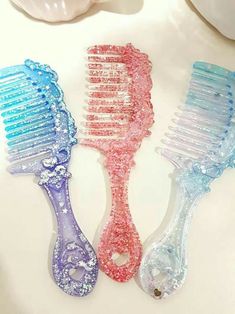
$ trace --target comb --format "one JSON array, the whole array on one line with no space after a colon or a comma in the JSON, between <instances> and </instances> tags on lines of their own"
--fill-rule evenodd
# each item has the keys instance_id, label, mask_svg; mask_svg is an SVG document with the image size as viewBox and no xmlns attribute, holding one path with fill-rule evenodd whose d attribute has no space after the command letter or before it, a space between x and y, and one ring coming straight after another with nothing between
<instances>
[{"instance_id":1,"label":"comb","mask_svg":"<svg viewBox=\"0 0 235 314\"><path fill-rule=\"evenodd\" d=\"M110 179L112 195L112 209L108 220L103 230L98 247L98 257L100 269L113 279L120 282L125 282L134 276L138 269L142 254L142 248L139 237L132 219L128 204L128 180L131 168L134 164L134 154L139 148L144 137L150 134L149 129L153 123L153 111L150 99L150 92L152 85L150 75L151 65L147 55L134 48L130 43L125 46L101 45L88 48L88 93L89 97L84 128L81 132L84 136L79 143L98 149L105 157L105 163Z\"/></svg>"},{"instance_id":2,"label":"comb","mask_svg":"<svg viewBox=\"0 0 235 314\"><path fill-rule=\"evenodd\" d=\"M53 254L52 267L54 278L58 286L65 292L74 296L85 296L93 289L97 278L98 270L97 260L94 250L80 229L73 214L69 198L68 181L71 175L67 170L72 146L77 143L75 138L76 130L73 119L63 103L63 94L57 83L57 74L46 65L41 65L30 60L26 60L24 64L6 68L0 70L0 109L5 128L10 163L9 170L12 174L27 173L35 174L39 179L39 184L45 189L54 208L58 226L58 235Z\"/></svg>"},{"instance_id":3,"label":"comb","mask_svg":"<svg viewBox=\"0 0 235 314\"><path fill-rule=\"evenodd\" d=\"M175 167L174 178L173 182L176 187L176 193L174 213L170 222L160 238L153 235L146 248L139 271L139 280L143 290L152 296L159 299L168 296L181 287L185 279L187 270L186 243L194 207L205 193L210 191L209 187L212 181L220 176L226 168L235 166L235 135L234 112L235 74L218 66L202 62L196 62L193 67L192 76L186 102L181 112L177 113L177 117L163 141L165 145L161 150L162 155L166 157Z\"/></svg>"}]
</instances>

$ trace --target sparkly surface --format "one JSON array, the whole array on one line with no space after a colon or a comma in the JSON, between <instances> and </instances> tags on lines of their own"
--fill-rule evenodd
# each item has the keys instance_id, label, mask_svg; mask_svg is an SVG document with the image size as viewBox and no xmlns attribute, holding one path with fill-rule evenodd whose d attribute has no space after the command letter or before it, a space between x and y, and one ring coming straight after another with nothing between
<instances>
[{"instance_id":1,"label":"sparkly surface","mask_svg":"<svg viewBox=\"0 0 235 314\"><path fill-rule=\"evenodd\" d=\"M55 280L58 286L70 295L81 296L87 295L93 288L96 282L98 271L98 265L96 256L92 247L81 231L76 221L70 204L68 186L68 178L71 176L67 169L72 147L76 142L75 136L76 130L73 119L63 103L63 94L57 83L57 75L47 66L28 60L22 65L7 68L0 70L0 108L5 127L8 144L9 158L12 163L9 168L10 173L34 173L39 179L39 183L47 192L55 211L58 224L58 235L54 249L52 267Z\"/></svg>"},{"instance_id":2,"label":"sparkly surface","mask_svg":"<svg viewBox=\"0 0 235 314\"><path fill-rule=\"evenodd\" d=\"M111 46L107 45L95 46L88 49L89 59L89 80L94 91L89 93L88 110L88 121L93 121L87 123L87 135L94 138L80 140L82 144L87 145L98 149L104 154L106 159L105 163L110 179L112 194L112 208L110 216L103 231L98 248L98 257L100 265L100 269L113 279L122 282L127 281L135 275L139 266L142 254L142 248L138 234L132 220L128 204L128 181L130 170L134 163L133 156L140 146L142 139L151 133L147 130L153 125L153 113L150 95L152 84L150 76L151 66L147 55L134 48L131 44L124 46ZM126 257L125 262L120 265L114 261L116 256Z\"/></svg>"},{"instance_id":3,"label":"sparkly surface","mask_svg":"<svg viewBox=\"0 0 235 314\"><path fill-rule=\"evenodd\" d=\"M187 98L182 113L177 115L176 126L170 127L171 133L167 134L164 141L166 148L162 149L162 154L176 167L174 179L177 189L174 214L167 229L160 238L153 238L149 244L143 257L139 271L139 278L143 289L152 296L158 299L170 295L183 284L187 270L186 242L194 207L202 196L209 191L210 183L221 175L226 168L234 167L235 155L235 133L234 116L235 74L223 68L202 62L195 62Z\"/></svg>"}]
</instances>

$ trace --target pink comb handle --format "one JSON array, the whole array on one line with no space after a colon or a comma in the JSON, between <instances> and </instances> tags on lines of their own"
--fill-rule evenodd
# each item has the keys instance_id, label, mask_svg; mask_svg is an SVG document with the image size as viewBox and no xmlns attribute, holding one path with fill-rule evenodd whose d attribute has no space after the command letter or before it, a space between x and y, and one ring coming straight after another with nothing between
<instances>
[{"instance_id":1,"label":"pink comb handle","mask_svg":"<svg viewBox=\"0 0 235 314\"><path fill-rule=\"evenodd\" d=\"M112 208L110 216L102 234L98 249L98 257L101 270L113 279L117 281L124 282L132 278L137 271L141 261L142 253L142 246L130 213L128 203L128 182L130 170L134 164L133 157L134 152L128 151L128 147L120 149L114 150L107 156L106 165L110 178L112 194ZM122 256L127 260L124 264L118 265L113 258Z\"/></svg>"}]
</instances>

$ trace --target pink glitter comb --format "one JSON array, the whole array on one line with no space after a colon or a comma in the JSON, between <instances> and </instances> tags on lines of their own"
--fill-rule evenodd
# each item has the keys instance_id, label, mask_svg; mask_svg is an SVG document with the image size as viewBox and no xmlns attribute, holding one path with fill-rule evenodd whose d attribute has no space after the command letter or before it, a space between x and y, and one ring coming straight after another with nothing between
<instances>
[{"instance_id":1,"label":"pink glitter comb","mask_svg":"<svg viewBox=\"0 0 235 314\"><path fill-rule=\"evenodd\" d=\"M106 158L105 163L110 178L112 194L112 208L110 216L102 233L100 242L98 246L98 257L100 265L100 269L113 279L120 282L128 281L136 274L142 257L142 246L130 213L128 203L128 181L131 167L134 166L134 154L139 148L143 138L150 135L149 129L153 123L153 112L150 93L152 82L150 77L151 65L147 55L134 48L131 44L124 46L99 45L88 49L88 67L89 93L87 121L85 123L86 128L85 133L89 138L83 138L80 143L100 150ZM117 263L116 257L126 258L124 264Z\"/></svg>"}]
</instances>

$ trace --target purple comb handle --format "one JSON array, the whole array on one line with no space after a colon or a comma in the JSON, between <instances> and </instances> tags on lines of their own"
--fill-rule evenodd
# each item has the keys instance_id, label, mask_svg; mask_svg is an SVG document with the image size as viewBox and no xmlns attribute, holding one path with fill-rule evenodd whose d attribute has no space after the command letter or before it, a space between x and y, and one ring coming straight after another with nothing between
<instances>
[{"instance_id":1,"label":"purple comb handle","mask_svg":"<svg viewBox=\"0 0 235 314\"><path fill-rule=\"evenodd\" d=\"M45 189L54 208L58 227L58 234L53 253L53 274L57 285L67 293L74 296L84 296L91 292L96 283L98 272L98 264L96 255L91 245L83 234L76 221L70 203L68 185L68 179L71 175L67 172L67 168L62 165L58 165L52 170L41 171L39 184Z\"/></svg>"}]
</instances>

